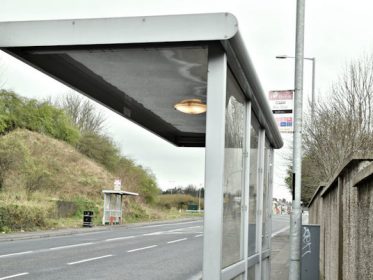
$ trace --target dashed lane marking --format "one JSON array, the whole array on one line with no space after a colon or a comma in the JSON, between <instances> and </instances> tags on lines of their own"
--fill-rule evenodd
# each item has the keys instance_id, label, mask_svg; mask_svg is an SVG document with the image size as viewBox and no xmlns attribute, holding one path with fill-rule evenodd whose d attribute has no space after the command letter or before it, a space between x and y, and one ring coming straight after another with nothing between
<instances>
[{"instance_id":1,"label":"dashed lane marking","mask_svg":"<svg viewBox=\"0 0 373 280\"><path fill-rule=\"evenodd\" d=\"M129 253L138 251L150 249L159 246L157 245L153 245L149 246L140 248L134 249L127 251Z\"/></svg>"},{"instance_id":2,"label":"dashed lane marking","mask_svg":"<svg viewBox=\"0 0 373 280\"><path fill-rule=\"evenodd\" d=\"M169 244L175 243L187 240L187 238L181 238L183 239L179 239L167 242Z\"/></svg>"},{"instance_id":3,"label":"dashed lane marking","mask_svg":"<svg viewBox=\"0 0 373 280\"><path fill-rule=\"evenodd\" d=\"M69 248L79 247L84 246L92 245L95 243L91 242L87 242L89 243L83 243L70 245L55 247L49 248L49 250L59 250Z\"/></svg>"},{"instance_id":4,"label":"dashed lane marking","mask_svg":"<svg viewBox=\"0 0 373 280\"><path fill-rule=\"evenodd\" d=\"M27 254L34 252L32 251L26 251L24 252L12 253L10 254L0 255L0 258L10 257L11 256L15 256Z\"/></svg>"},{"instance_id":5,"label":"dashed lane marking","mask_svg":"<svg viewBox=\"0 0 373 280\"><path fill-rule=\"evenodd\" d=\"M126 236L124 237L112 238L104 240L107 242L114 241L123 240L135 238L137 236Z\"/></svg>"},{"instance_id":6,"label":"dashed lane marking","mask_svg":"<svg viewBox=\"0 0 373 280\"><path fill-rule=\"evenodd\" d=\"M13 275L7 276L0 278L0 280L10 279L13 278L26 275L30 274L27 272L23 272L25 273L21 273Z\"/></svg>"},{"instance_id":7,"label":"dashed lane marking","mask_svg":"<svg viewBox=\"0 0 373 280\"><path fill-rule=\"evenodd\" d=\"M67 263L67 265L71 265L83 263L96 260L106 258L114 256L112 255L106 255L102 256L93 258L85 259L79 261Z\"/></svg>"}]
</instances>

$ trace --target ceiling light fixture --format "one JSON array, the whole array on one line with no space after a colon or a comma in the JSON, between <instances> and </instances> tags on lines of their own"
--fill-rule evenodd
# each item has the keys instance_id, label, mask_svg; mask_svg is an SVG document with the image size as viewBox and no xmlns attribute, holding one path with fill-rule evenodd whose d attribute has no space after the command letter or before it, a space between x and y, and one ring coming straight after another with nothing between
<instances>
[{"instance_id":1,"label":"ceiling light fixture","mask_svg":"<svg viewBox=\"0 0 373 280\"><path fill-rule=\"evenodd\" d=\"M206 106L207 105L203 103L201 99L185 99L180 102L176 104L175 104L174 108L179 111L188 114L198 114L205 113L207 109Z\"/></svg>"}]
</instances>

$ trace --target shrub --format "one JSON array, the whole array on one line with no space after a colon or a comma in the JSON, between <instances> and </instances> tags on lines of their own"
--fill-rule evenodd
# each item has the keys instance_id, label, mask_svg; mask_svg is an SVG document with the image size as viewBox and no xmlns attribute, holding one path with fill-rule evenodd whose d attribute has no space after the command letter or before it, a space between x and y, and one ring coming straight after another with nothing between
<instances>
[{"instance_id":1,"label":"shrub","mask_svg":"<svg viewBox=\"0 0 373 280\"><path fill-rule=\"evenodd\" d=\"M171 195L165 194L167 195L160 195L158 198L158 205L164 208L169 209L173 208L182 209L184 210L187 209L188 204L193 203L198 204L198 198L196 198L190 195L181 194Z\"/></svg>"},{"instance_id":2,"label":"shrub","mask_svg":"<svg viewBox=\"0 0 373 280\"><path fill-rule=\"evenodd\" d=\"M66 113L61 109L55 107L47 102L42 102L32 99L23 98L10 91L0 90L0 133L4 134L17 128L23 128L49 135L55 138L74 144L78 142L80 135L79 130L74 125Z\"/></svg>"},{"instance_id":3,"label":"shrub","mask_svg":"<svg viewBox=\"0 0 373 280\"><path fill-rule=\"evenodd\" d=\"M127 190L139 193L140 197L148 204L152 204L156 203L158 195L161 192L157 185L156 178L150 169L145 168L140 165L136 165L134 161L125 157L121 157L116 170L115 175L121 179L123 184Z\"/></svg>"},{"instance_id":4,"label":"shrub","mask_svg":"<svg viewBox=\"0 0 373 280\"><path fill-rule=\"evenodd\" d=\"M83 216L83 212L88 210L94 212L94 216L97 216L99 213L99 209L95 202L91 200L84 198L80 197L76 197L71 201L75 204L76 210L74 214L77 217L81 217Z\"/></svg>"},{"instance_id":5,"label":"shrub","mask_svg":"<svg viewBox=\"0 0 373 280\"><path fill-rule=\"evenodd\" d=\"M28 230L32 230L36 228L43 228L47 227L48 210L43 207L35 206L24 205L12 204L5 204L0 206L0 231L6 231Z\"/></svg>"},{"instance_id":6,"label":"shrub","mask_svg":"<svg viewBox=\"0 0 373 280\"><path fill-rule=\"evenodd\" d=\"M118 148L111 140L109 137L90 132L86 132L82 134L82 135L77 145L78 150L83 154L99 163L107 168L108 170L113 171L117 166L119 162L120 158L120 152Z\"/></svg>"},{"instance_id":7,"label":"shrub","mask_svg":"<svg viewBox=\"0 0 373 280\"><path fill-rule=\"evenodd\" d=\"M0 191L4 186L4 182L6 175L6 171L13 169L22 169L22 165L23 166L28 154L27 148L19 141L17 139L7 138L3 138L0 142Z\"/></svg>"}]
</instances>

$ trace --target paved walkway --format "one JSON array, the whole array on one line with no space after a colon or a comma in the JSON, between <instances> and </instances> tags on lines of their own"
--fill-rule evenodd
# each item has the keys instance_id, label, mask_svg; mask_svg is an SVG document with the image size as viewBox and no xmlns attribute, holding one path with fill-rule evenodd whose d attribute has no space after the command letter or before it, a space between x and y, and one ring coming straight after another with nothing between
<instances>
[{"instance_id":1,"label":"paved walkway","mask_svg":"<svg viewBox=\"0 0 373 280\"><path fill-rule=\"evenodd\" d=\"M288 280L288 276L289 264L288 260L289 258L289 230L281 233L273 237L272 242L272 252L271 275L271 280Z\"/></svg>"}]
</instances>

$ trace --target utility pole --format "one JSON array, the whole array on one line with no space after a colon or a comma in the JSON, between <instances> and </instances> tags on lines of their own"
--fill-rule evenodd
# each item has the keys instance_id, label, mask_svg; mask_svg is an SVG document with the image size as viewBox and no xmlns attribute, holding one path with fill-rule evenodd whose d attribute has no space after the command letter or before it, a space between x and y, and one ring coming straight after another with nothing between
<instances>
[{"instance_id":1,"label":"utility pole","mask_svg":"<svg viewBox=\"0 0 373 280\"><path fill-rule=\"evenodd\" d=\"M312 90L311 109L311 117L312 123L314 120L314 116L315 98L315 78L316 58L314 57L311 59L312 63Z\"/></svg>"},{"instance_id":2,"label":"utility pole","mask_svg":"<svg viewBox=\"0 0 373 280\"><path fill-rule=\"evenodd\" d=\"M300 280L300 270L301 272L300 264L301 256L300 252L301 230L302 218L300 205L301 191L301 174L302 152L302 116L303 82L304 43L304 34L305 0L297 0L296 19L296 31L295 54L295 100L294 113L293 158L293 179L294 191L290 221L290 245L289 268L289 280Z\"/></svg>"},{"instance_id":3,"label":"utility pole","mask_svg":"<svg viewBox=\"0 0 373 280\"><path fill-rule=\"evenodd\" d=\"M200 186L198 193L198 211L199 213L201 209L200 206L200 200L201 192L201 188Z\"/></svg>"}]
</instances>

